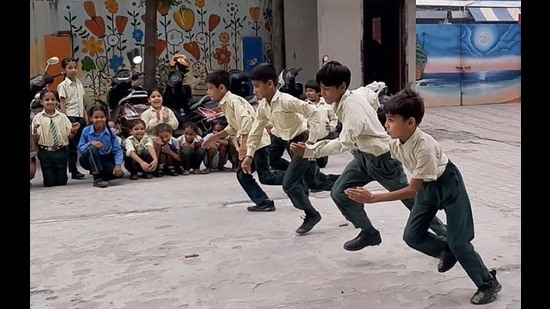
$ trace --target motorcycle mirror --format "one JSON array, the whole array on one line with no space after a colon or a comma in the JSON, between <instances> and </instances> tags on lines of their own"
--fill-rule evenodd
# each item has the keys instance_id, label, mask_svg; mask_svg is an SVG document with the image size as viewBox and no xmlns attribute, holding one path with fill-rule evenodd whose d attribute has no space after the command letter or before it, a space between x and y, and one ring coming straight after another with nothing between
<instances>
[{"instance_id":1,"label":"motorcycle mirror","mask_svg":"<svg viewBox=\"0 0 550 309\"><path fill-rule=\"evenodd\" d=\"M143 60L143 58L142 57L138 55L139 56L135 56L132 60L133 63L137 65L138 64L140 64Z\"/></svg>"},{"instance_id":2,"label":"motorcycle mirror","mask_svg":"<svg viewBox=\"0 0 550 309\"><path fill-rule=\"evenodd\" d=\"M47 62L46 68L45 66L44 72L47 72L47 70L49 67L49 66L57 64L59 62L59 58L55 56L52 56L54 57L50 57L46 62Z\"/></svg>"},{"instance_id":3,"label":"motorcycle mirror","mask_svg":"<svg viewBox=\"0 0 550 309\"><path fill-rule=\"evenodd\" d=\"M55 56L54 56L50 58L46 61L48 65L54 65L58 63L59 63L59 58Z\"/></svg>"}]
</instances>

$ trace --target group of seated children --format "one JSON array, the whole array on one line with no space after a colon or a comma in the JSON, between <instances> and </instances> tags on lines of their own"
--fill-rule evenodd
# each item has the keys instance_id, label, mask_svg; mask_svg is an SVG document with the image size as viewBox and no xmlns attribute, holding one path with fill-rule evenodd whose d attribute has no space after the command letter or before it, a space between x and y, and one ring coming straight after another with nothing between
<instances>
[{"instance_id":1,"label":"group of seated children","mask_svg":"<svg viewBox=\"0 0 550 309\"><path fill-rule=\"evenodd\" d=\"M161 177L165 175L173 176L195 174L208 174L214 168L220 171L226 171L225 164L230 160L233 170L237 169L238 159L238 154L234 145L230 140L220 140L217 146L207 150L201 147L203 139L199 134L199 129L194 122L183 123L183 135L177 138L173 136L174 131L172 127L165 123L161 123L156 126L154 132L155 136L150 136L145 133L145 122L141 119L131 121L130 128L131 135L124 140L125 166L130 173L130 179L135 180L139 178L139 173L144 178ZM213 127L213 133L224 129L223 125L218 124ZM206 167L200 170L201 163ZM205 138L211 136L206 134Z\"/></svg>"},{"instance_id":2,"label":"group of seated children","mask_svg":"<svg viewBox=\"0 0 550 309\"><path fill-rule=\"evenodd\" d=\"M207 174L214 168L224 172L227 161L232 162L232 170L237 170L238 156L234 143L229 140L220 140L216 147L206 150L201 147L203 139L198 133L199 129L195 123L190 122L183 125L183 135L177 138L173 137L173 129L168 123L161 123L156 126L154 132L155 136L149 136L145 131L146 125L144 120L140 119L133 120L130 124L131 135L122 141L117 132L107 120L108 111L103 105L95 105L88 111L91 124L85 127L78 143L79 161L81 166L92 174L94 186L103 188L109 186L109 180L124 176L122 165L129 171L131 180L137 180L140 176L149 179L155 176L172 175ZM58 186L67 184L68 142L78 129L78 124L71 124L65 115L56 110L55 105L57 100L54 91L45 91L40 95L45 110L34 117L31 127L31 145L36 144L39 151L34 151L40 162L44 186ZM214 127L214 133L225 128L219 124ZM31 153L31 180L33 176L32 169L33 163L33 153ZM205 169L200 169L201 162L205 165Z\"/></svg>"}]
</instances>

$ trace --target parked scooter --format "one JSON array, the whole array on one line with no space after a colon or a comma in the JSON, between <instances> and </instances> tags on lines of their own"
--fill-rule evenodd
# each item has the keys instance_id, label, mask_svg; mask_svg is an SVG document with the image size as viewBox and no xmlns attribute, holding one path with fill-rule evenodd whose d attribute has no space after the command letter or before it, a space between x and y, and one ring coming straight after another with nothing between
<instances>
[{"instance_id":1,"label":"parked scooter","mask_svg":"<svg viewBox=\"0 0 550 309\"><path fill-rule=\"evenodd\" d=\"M137 72L133 69L120 69L111 80L111 87L109 88L107 96L111 119L115 121L119 126L121 131L121 135L125 137L129 136L129 127L130 121L139 119L142 113L149 108L148 97L147 91L141 86L136 85L135 81L145 73ZM135 65L140 64L143 60L141 56L136 56L131 60Z\"/></svg>"},{"instance_id":2,"label":"parked scooter","mask_svg":"<svg viewBox=\"0 0 550 309\"><path fill-rule=\"evenodd\" d=\"M35 115L43 110L43 108L40 102L40 97L39 99L40 92L47 88L51 84L53 83L55 78L64 75L63 72L56 75L51 75L48 71L49 66L57 64L59 61L59 57L54 56L46 60L47 64L43 72L45 73L36 75L30 77L30 121Z\"/></svg>"},{"instance_id":3,"label":"parked scooter","mask_svg":"<svg viewBox=\"0 0 550 309\"><path fill-rule=\"evenodd\" d=\"M282 92L290 94L295 97L300 99L305 100L304 87L303 83L295 81L298 74L302 69L301 67L291 67L285 69L279 74L278 79L278 90Z\"/></svg>"}]
</instances>

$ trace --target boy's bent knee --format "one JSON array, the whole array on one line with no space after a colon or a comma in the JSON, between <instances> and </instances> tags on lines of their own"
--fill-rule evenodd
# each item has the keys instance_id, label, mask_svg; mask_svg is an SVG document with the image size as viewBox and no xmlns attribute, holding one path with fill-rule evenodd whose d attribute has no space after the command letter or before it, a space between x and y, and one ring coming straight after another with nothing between
<instances>
[{"instance_id":1,"label":"boy's bent knee","mask_svg":"<svg viewBox=\"0 0 550 309\"><path fill-rule=\"evenodd\" d=\"M403 235L403 240L408 246L412 248L416 248L419 244L423 242L423 235L417 234L406 228L405 229Z\"/></svg>"}]
</instances>

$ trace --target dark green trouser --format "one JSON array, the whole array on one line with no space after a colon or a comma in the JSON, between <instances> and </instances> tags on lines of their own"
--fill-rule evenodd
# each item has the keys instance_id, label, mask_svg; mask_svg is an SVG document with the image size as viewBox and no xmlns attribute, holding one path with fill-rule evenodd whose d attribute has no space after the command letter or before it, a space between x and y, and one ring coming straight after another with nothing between
<instances>
[{"instance_id":1,"label":"dark green trouser","mask_svg":"<svg viewBox=\"0 0 550 309\"><path fill-rule=\"evenodd\" d=\"M451 251L471 279L478 287L490 277L488 270L471 243L474 237L474 225L470 202L459 170L449 161L445 171L437 181L424 183L417 195L415 203L405 227L403 239L409 246L432 257L437 257L448 244ZM440 237L428 232L428 225L440 208L445 210L447 221L447 242Z\"/></svg>"},{"instance_id":2,"label":"dark green trouser","mask_svg":"<svg viewBox=\"0 0 550 309\"><path fill-rule=\"evenodd\" d=\"M305 211L306 215L309 213L316 212L309 198L309 188L328 191L333 187L335 180L339 177L336 175L326 175L321 172L317 165L315 160L304 159L303 157L292 155L288 168L284 175L282 187L284 192L287 194L294 207ZM295 137L290 142L303 142L307 141L309 132L305 131Z\"/></svg>"},{"instance_id":3,"label":"dark green trouser","mask_svg":"<svg viewBox=\"0 0 550 309\"><path fill-rule=\"evenodd\" d=\"M68 180L67 169L68 162L69 156L69 151L67 147L54 151L48 151L40 148L37 155L39 160L42 173L43 181L43 185L46 187L66 185Z\"/></svg>"},{"instance_id":4,"label":"dark green trouser","mask_svg":"<svg viewBox=\"0 0 550 309\"><path fill-rule=\"evenodd\" d=\"M378 156L366 153L354 148L351 152L354 158L346 167L334 185L331 191L331 197L346 219L352 223L357 228L368 230L374 228L365 211L364 205L349 199L345 193L345 189L365 186L372 181L376 181L389 191L394 191L408 186L407 178L403 170L402 165L398 160L392 159L389 152ZM437 234L442 236L446 236L446 227L435 215L429 227ZM401 202L410 210L414 207L414 199L408 199Z\"/></svg>"}]
</instances>

